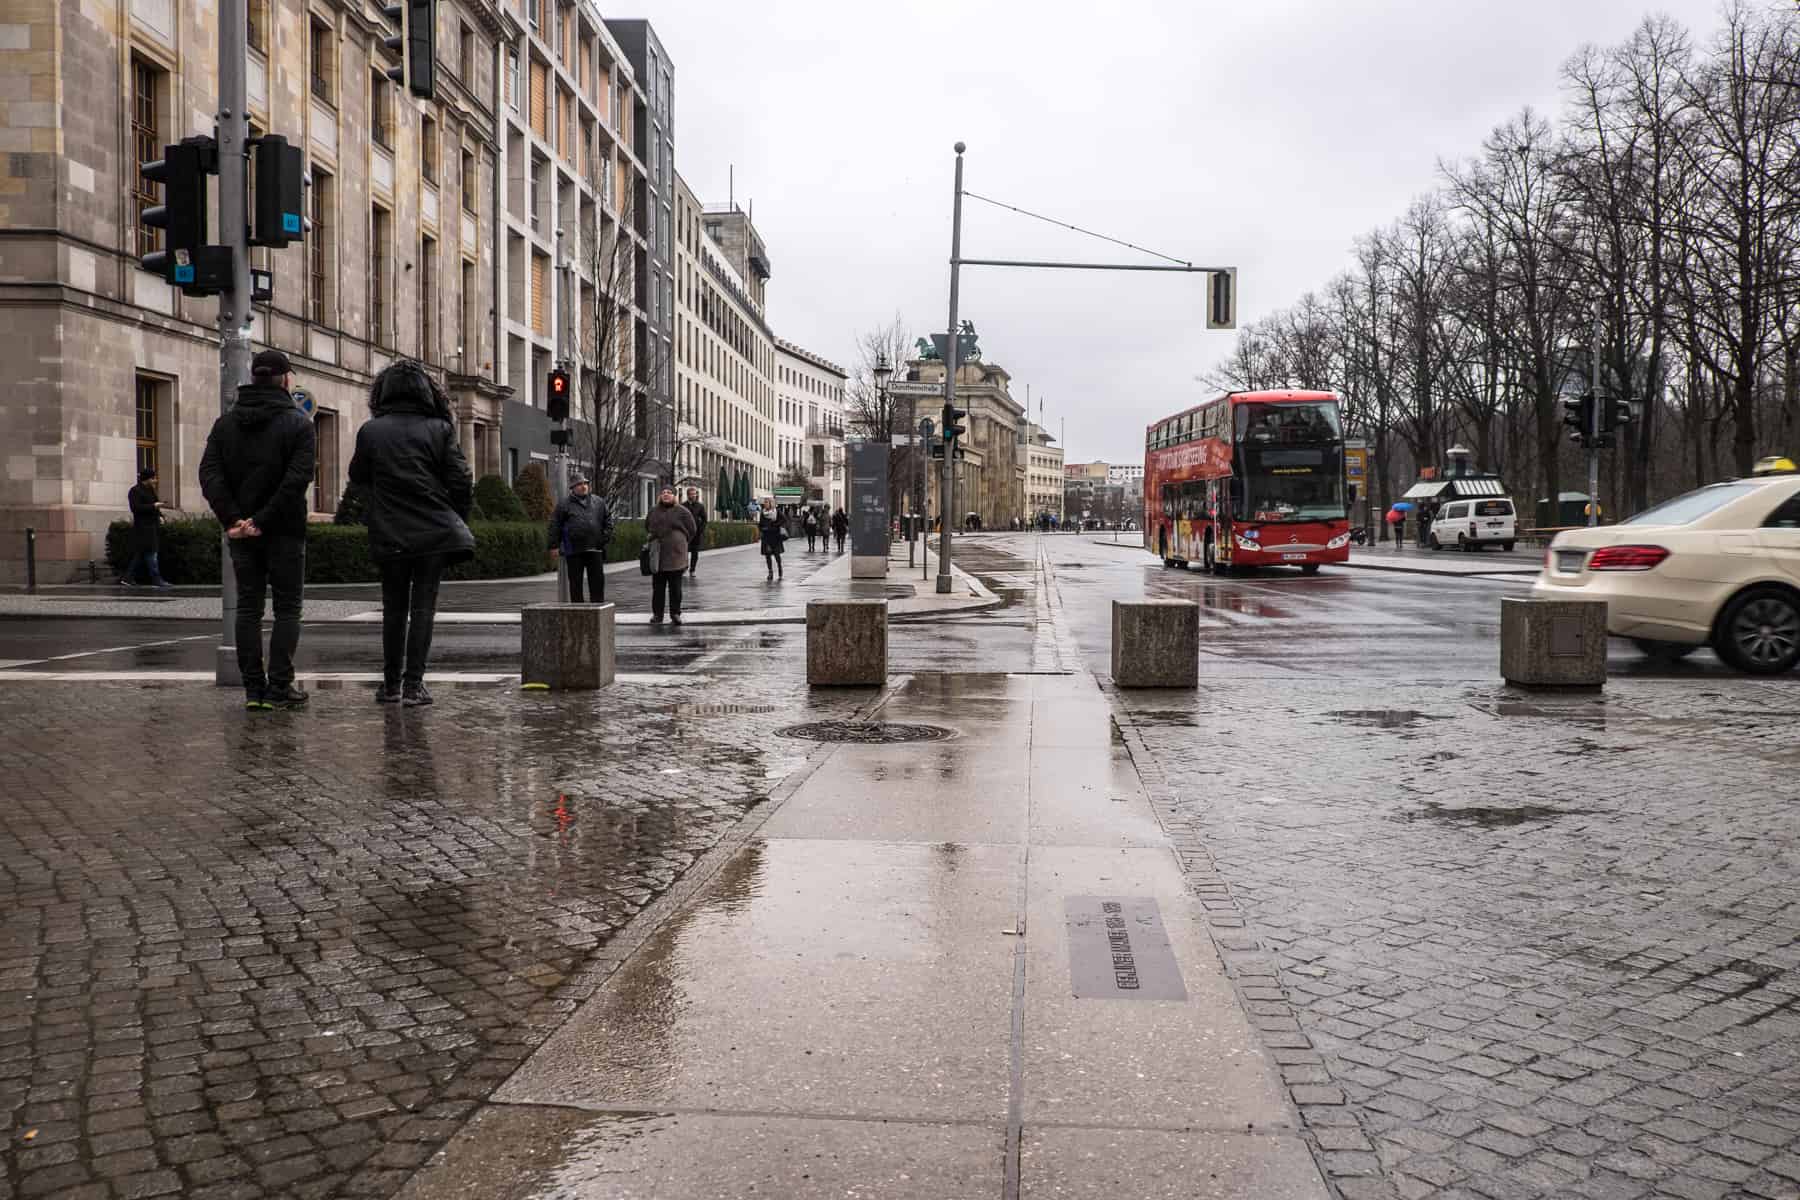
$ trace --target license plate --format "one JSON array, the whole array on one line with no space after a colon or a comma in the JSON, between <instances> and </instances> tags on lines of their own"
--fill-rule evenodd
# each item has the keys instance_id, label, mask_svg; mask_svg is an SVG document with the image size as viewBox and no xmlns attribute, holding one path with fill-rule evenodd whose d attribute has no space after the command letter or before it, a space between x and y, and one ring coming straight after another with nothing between
<instances>
[{"instance_id":1,"label":"license plate","mask_svg":"<svg viewBox=\"0 0 1800 1200\"><path fill-rule=\"evenodd\" d=\"M1491 520L1487 523L1489 528L1499 528L1503 526L1503 521L1499 520Z\"/></svg>"},{"instance_id":2,"label":"license plate","mask_svg":"<svg viewBox=\"0 0 1800 1200\"><path fill-rule=\"evenodd\" d=\"M1281 555L1284 561L1304 561L1308 557L1302 553L1289 553Z\"/></svg>"},{"instance_id":3,"label":"license plate","mask_svg":"<svg viewBox=\"0 0 1800 1200\"><path fill-rule=\"evenodd\" d=\"M1556 559L1558 572L1573 574L1581 572L1586 556L1585 551L1573 550L1557 551Z\"/></svg>"}]
</instances>

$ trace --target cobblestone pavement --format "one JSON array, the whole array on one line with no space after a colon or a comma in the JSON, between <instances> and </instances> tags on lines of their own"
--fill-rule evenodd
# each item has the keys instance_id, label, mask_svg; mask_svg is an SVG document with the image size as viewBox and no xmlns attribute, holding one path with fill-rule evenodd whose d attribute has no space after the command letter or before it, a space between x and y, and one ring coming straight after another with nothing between
<instances>
[{"instance_id":1,"label":"cobblestone pavement","mask_svg":"<svg viewBox=\"0 0 1800 1200\"><path fill-rule=\"evenodd\" d=\"M1722 675L1709 663L1647 678L1616 669L1602 699L1515 693L1494 679L1495 632L1469 615L1495 607L1503 589L1405 593L1403 634L1385 624L1360 587L1271 578L1202 585L1154 567L1110 566L1099 549L1083 568L1058 570L1062 603L1083 608L1089 666L1105 674L1094 634L1101 596L1199 586L1208 638L1199 693L1113 693L1122 732L1216 926L1216 939L1279 1061L1334 1186L1346 1197L1800 1197L1800 895L1795 889L1800 682Z\"/></svg>"},{"instance_id":2,"label":"cobblestone pavement","mask_svg":"<svg viewBox=\"0 0 1800 1200\"><path fill-rule=\"evenodd\" d=\"M390 1194L593 988L595 951L755 809L803 760L809 744L772 737L774 727L816 715L846 715L872 692L808 697L794 674L731 683L730 687L619 685L593 698L446 687L431 710L378 710L364 689L319 690L309 712L244 715L233 697L206 687L22 684L0 686L0 776L6 780L0 835L0 1197L322 1197Z\"/></svg>"}]
</instances>

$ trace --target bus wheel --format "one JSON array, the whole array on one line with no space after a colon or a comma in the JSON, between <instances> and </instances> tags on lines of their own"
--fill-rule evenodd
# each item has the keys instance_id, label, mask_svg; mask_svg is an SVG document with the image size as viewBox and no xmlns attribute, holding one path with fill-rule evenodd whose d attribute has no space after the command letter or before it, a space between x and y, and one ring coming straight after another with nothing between
<instances>
[{"instance_id":1,"label":"bus wheel","mask_svg":"<svg viewBox=\"0 0 1800 1200\"><path fill-rule=\"evenodd\" d=\"M1304 575L1309 576L1317 575L1320 570L1320 564L1304 564L1301 569Z\"/></svg>"}]
</instances>

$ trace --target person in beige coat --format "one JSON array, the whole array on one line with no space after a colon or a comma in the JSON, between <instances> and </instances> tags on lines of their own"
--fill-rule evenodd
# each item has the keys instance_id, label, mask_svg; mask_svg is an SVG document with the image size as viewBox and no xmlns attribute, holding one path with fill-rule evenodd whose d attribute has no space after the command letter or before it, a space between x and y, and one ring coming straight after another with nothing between
<instances>
[{"instance_id":1,"label":"person in beige coat","mask_svg":"<svg viewBox=\"0 0 1800 1200\"><path fill-rule=\"evenodd\" d=\"M651 625L661 625L666 607L672 625L679 626L681 622L684 577L689 565L690 546L699 533L691 512L677 502L673 489L663 488L658 503L646 519L646 529L654 561Z\"/></svg>"}]
</instances>

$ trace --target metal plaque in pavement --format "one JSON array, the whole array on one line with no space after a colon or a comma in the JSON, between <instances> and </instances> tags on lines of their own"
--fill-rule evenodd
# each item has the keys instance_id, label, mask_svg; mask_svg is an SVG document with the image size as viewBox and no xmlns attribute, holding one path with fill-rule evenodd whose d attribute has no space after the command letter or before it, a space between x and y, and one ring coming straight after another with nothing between
<instances>
[{"instance_id":1,"label":"metal plaque in pavement","mask_svg":"<svg viewBox=\"0 0 1800 1200\"><path fill-rule=\"evenodd\" d=\"M1065 899L1072 991L1075 998L1126 998L1152 1000L1185 1000L1189 997L1155 898L1071 896Z\"/></svg>"}]
</instances>

